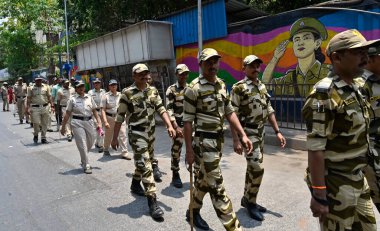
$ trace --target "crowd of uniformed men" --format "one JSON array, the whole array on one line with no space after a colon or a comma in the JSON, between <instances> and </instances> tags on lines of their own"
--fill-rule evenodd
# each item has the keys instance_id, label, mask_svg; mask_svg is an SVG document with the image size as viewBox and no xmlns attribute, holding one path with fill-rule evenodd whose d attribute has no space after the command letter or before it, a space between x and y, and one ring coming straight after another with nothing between
<instances>
[{"instance_id":1,"label":"crowd of uniformed men","mask_svg":"<svg viewBox=\"0 0 380 231\"><path fill-rule=\"evenodd\" d=\"M209 192L215 212L227 230L242 230L224 186L220 166L224 141L224 118L230 122L235 153L243 154L247 162L245 184L241 204L253 219L262 221L266 208L256 202L264 171L263 165L264 125L268 121L276 134L281 147L285 147L286 141L279 129L266 87L258 78L262 60L254 55L249 55L243 60L242 69L246 77L234 85L229 93L224 82L217 76L221 56L213 48L206 48L199 55L200 75L187 85L189 70L185 64L176 65L176 74L178 81L167 89L165 106L156 88L151 85L149 68L144 64L136 64L132 70L134 84L118 92L118 81L111 79L108 84L108 93L101 88L101 79L94 80L94 88L86 93L83 81L56 79L56 84L51 89L40 76L36 76L34 85L27 87L20 77L14 88L14 99L17 104L20 121L31 122L34 129L33 141L37 143L41 132L41 143L47 143L46 132L49 127L50 113L55 112L56 120L61 132L70 141L74 138L79 151L84 172L88 174L92 172L87 156L94 143L99 152L110 155L110 148L120 148L122 158L130 160L127 148L127 131L135 165L131 188L131 192L147 197L150 214L154 219L161 220L164 213L157 203L155 182L160 182L161 175L154 154L155 112L160 115L173 142L171 150L172 185L178 188L183 187L179 172L180 155L184 139L186 148L186 161L196 176L189 207L193 212L187 211L186 218L203 231L210 228L200 214L204 197ZM305 179L312 195L310 206L313 216L320 218L322 229L334 231L357 230L376 230L376 222L370 197L380 211L380 195L379 191L380 169L380 41L368 41L356 30L348 30L335 35L329 42L326 52L332 63L330 73L317 83L307 98L302 112L307 125L307 145L309 152L309 162Z\"/></svg>"}]
</instances>

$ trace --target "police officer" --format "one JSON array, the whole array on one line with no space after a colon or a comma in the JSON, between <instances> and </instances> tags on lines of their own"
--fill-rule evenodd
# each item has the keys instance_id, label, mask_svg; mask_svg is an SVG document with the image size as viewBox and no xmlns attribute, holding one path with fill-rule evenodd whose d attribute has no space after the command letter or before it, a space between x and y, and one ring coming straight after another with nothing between
<instances>
[{"instance_id":1,"label":"police officer","mask_svg":"<svg viewBox=\"0 0 380 231\"><path fill-rule=\"evenodd\" d=\"M93 81L94 85L94 88L87 93L94 99L94 100L97 106L96 110L97 110L99 116L101 119L101 111L100 104L102 96L107 92L105 90L101 88L101 80L98 78L97 78ZM104 134L103 136L99 133L97 133L97 139L96 137L95 147L98 148L98 152L101 153L104 151ZM104 122L103 120L103 124L104 126ZM104 130L104 129L105 128L101 129Z\"/></svg>"},{"instance_id":2,"label":"police officer","mask_svg":"<svg viewBox=\"0 0 380 231\"><path fill-rule=\"evenodd\" d=\"M144 191L141 187L140 182L142 180L145 190L145 194L147 198L150 214L155 219L162 220L164 213L157 203L155 182L154 181L152 171L151 154L154 150L155 112L159 113L167 128L170 137L175 138L175 131L172 126L170 120L157 89L147 84L149 73L148 67L144 64L137 64L132 68L132 72L134 83L129 87L124 89L118 106L113 138L112 142L112 146L115 150L118 145L117 135L123 122L128 116L129 134L129 142L134 152L135 172L133 176L131 188L132 192L140 195L144 195Z\"/></svg>"},{"instance_id":3,"label":"police officer","mask_svg":"<svg viewBox=\"0 0 380 231\"><path fill-rule=\"evenodd\" d=\"M224 139L223 133L224 121L225 116L241 139L243 144L247 149L248 154L252 151L252 144L240 124L227 93L225 83L217 77L221 56L213 48L206 48L201 53L199 59L199 64L203 73L191 82L185 90L184 103L184 136L186 147L186 160L190 165L194 163L196 157L200 164L200 169L196 173L196 178L194 186L192 206L193 206L193 222L196 227L208 230L209 226L202 218L200 214L200 210L203 204L203 199L207 192L210 193L211 200L218 217L222 222L226 230L241 230L240 224L232 207L232 204L226 193L224 186L220 168L220 164ZM192 138L193 130L193 121L195 129L195 136ZM186 215L188 221L190 220L189 209Z\"/></svg>"},{"instance_id":4,"label":"police officer","mask_svg":"<svg viewBox=\"0 0 380 231\"><path fill-rule=\"evenodd\" d=\"M92 169L89 163L87 155L89 151L92 147L95 141L96 137L96 132L93 117L95 117L97 123L97 127L96 129L100 129L102 126L101 121L96 110L96 105L92 97L85 93L85 89L84 82L80 80L75 83L75 90L76 94L71 97L67 102L66 113L63 120L61 129L61 133L63 136L66 132L67 123L71 116L71 126L73 133L75 137L75 142L79 151L81 159L81 164L85 174L92 174Z\"/></svg>"},{"instance_id":5,"label":"police officer","mask_svg":"<svg viewBox=\"0 0 380 231\"><path fill-rule=\"evenodd\" d=\"M369 144L368 130L370 121L369 114L369 105L364 99L354 78L361 74L364 66L367 62L367 46L371 44L356 30L347 30L335 35L327 45L326 52L332 63L333 71L325 78L316 84L308 97L302 110L307 126L308 167L306 179L312 195L310 207L314 217L319 217L323 225L323 230L361 230L372 231L376 230L376 221L370 199L370 190L362 170L368 164L367 155Z\"/></svg>"},{"instance_id":6,"label":"police officer","mask_svg":"<svg viewBox=\"0 0 380 231\"><path fill-rule=\"evenodd\" d=\"M272 82L276 84L275 89L274 88L276 95L287 95L299 97L306 97L311 90L311 86L326 76L329 70L328 65L324 63L325 57L321 49L322 41L326 40L328 36L325 26L318 20L314 18L306 17L297 20L293 23L290 29L290 38L281 42L274 52L274 56L267 65L263 73L263 82L268 83ZM297 59L297 68L288 70L284 76L273 79L273 72L278 63L285 53L288 43L292 41L294 55Z\"/></svg>"},{"instance_id":7,"label":"police officer","mask_svg":"<svg viewBox=\"0 0 380 231\"><path fill-rule=\"evenodd\" d=\"M380 98L380 42L376 42L369 47L368 52L369 59L362 76L365 83L363 89L363 93L366 97L370 104L373 110L370 111L371 117L370 130L369 128L370 141L369 164L364 170L369 186L371 190L371 197L378 211L380 212L380 104L379 106Z\"/></svg>"},{"instance_id":8,"label":"police officer","mask_svg":"<svg viewBox=\"0 0 380 231\"><path fill-rule=\"evenodd\" d=\"M243 61L243 70L245 74L245 78L233 85L231 95L232 104L243 128L245 132L252 142L254 148L251 153L246 153L247 166L244 193L241 203L243 207L247 208L248 212L253 219L260 221L265 220L261 212L266 212L266 208L256 203L257 197L264 173L263 162L264 134L264 125L268 120L274 130L282 148L285 146L286 142L279 129L276 121L275 114L270 102L270 96L267 92L265 85L258 79L261 64L264 62L255 55L248 55ZM241 154L243 150L238 136L234 130L232 130L235 152Z\"/></svg>"},{"instance_id":9,"label":"police officer","mask_svg":"<svg viewBox=\"0 0 380 231\"><path fill-rule=\"evenodd\" d=\"M28 89L27 96L27 105L26 110L29 115L32 115L32 120L34 131L34 137L33 139L34 143L38 143L38 134L41 130L41 143L48 143L46 139L46 135L49 118L49 108L48 106L50 102L51 107L50 107L53 112L54 110L53 102L49 101L51 98L51 94L50 89L47 85L42 83L43 78L40 76L35 77L35 82L34 86Z\"/></svg>"},{"instance_id":10,"label":"police officer","mask_svg":"<svg viewBox=\"0 0 380 231\"><path fill-rule=\"evenodd\" d=\"M171 170L173 171L172 182L173 186L181 189L183 185L179 173L180 168L179 167L180 156L183 142L183 106L184 92L187 85L186 81L188 77L189 73L188 67L184 64L179 64L176 68L176 74L178 81L174 84L168 87L166 94L166 108L170 117L173 128L176 130L176 137L173 141L171 152Z\"/></svg>"},{"instance_id":11,"label":"police officer","mask_svg":"<svg viewBox=\"0 0 380 231\"><path fill-rule=\"evenodd\" d=\"M70 83L71 82L67 79L66 78L63 82L63 84L62 88L59 89L57 93L57 108L61 108L62 111L60 112L64 117L67 109L67 103L70 98L76 93L74 91L73 93L69 87ZM66 127L65 129L68 142L71 142L72 140L72 133L70 125L70 117L68 123L66 123Z\"/></svg>"},{"instance_id":12,"label":"police officer","mask_svg":"<svg viewBox=\"0 0 380 231\"><path fill-rule=\"evenodd\" d=\"M8 83L6 82L4 82L2 87L1 88L1 94L3 102L3 111L9 111L8 93Z\"/></svg>"},{"instance_id":13,"label":"police officer","mask_svg":"<svg viewBox=\"0 0 380 231\"><path fill-rule=\"evenodd\" d=\"M114 132L115 118L117 114L117 106L121 97L121 93L117 91L118 83L115 79L111 79L108 85L109 91L103 95L101 101L100 106L105 128L104 149L104 156L110 156L109 148L113 137ZM121 157L131 161L131 157L128 154L127 145L126 126L126 122L123 122L120 131L117 136L121 150Z\"/></svg>"},{"instance_id":14,"label":"police officer","mask_svg":"<svg viewBox=\"0 0 380 231\"><path fill-rule=\"evenodd\" d=\"M20 124L24 123L23 122L25 111L25 100L27 92L27 87L26 83L23 83L23 78L21 77L19 77L17 82L14 86L14 98L17 104L18 113L19 115ZM29 123L28 118L26 119L26 123Z\"/></svg>"}]
</instances>

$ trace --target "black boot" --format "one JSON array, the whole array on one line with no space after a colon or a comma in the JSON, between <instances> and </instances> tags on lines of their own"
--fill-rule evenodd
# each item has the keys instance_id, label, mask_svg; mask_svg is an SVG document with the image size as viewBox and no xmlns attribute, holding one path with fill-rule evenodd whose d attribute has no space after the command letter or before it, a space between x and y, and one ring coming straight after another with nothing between
<instances>
[{"instance_id":1,"label":"black boot","mask_svg":"<svg viewBox=\"0 0 380 231\"><path fill-rule=\"evenodd\" d=\"M153 171L153 175L155 182L162 182L162 178L161 180L162 175L158 167L158 164L156 163L154 164L152 164Z\"/></svg>"},{"instance_id":2,"label":"black boot","mask_svg":"<svg viewBox=\"0 0 380 231\"><path fill-rule=\"evenodd\" d=\"M38 142L38 136L34 136L33 140L36 145Z\"/></svg>"},{"instance_id":3,"label":"black boot","mask_svg":"<svg viewBox=\"0 0 380 231\"><path fill-rule=\"evenodd\" d=\"M21 118L20 123L21 124L23 124L23 120Z\"/></svg>"},{"instance_id":4,"label":"black boot","mask_svg":"<svg viewBox=\"0 0 380 231\"><path fill-rule=\"evenodd\" d=\"M255 204L248 202L248 200L243 196L241 200L241 206L245 207L248 211L249 214L251 218L256 220L259 221L263 221L265 219L261 212L260 213L259 207ZM266 212L266 210L263 206L262 208L264 208Z\"/></svg>"},{"instance_id":5,"label":"black boot","mask_svg":"<svg viewBox=\"0 0 380 231\"><path fill-rule=\"evenodd\" d=\"M173 171L172 182L173 186L177 188L182 188L183 186L180 176L179 172L177 171Z\"/></svg>"},{"instance_id":6,"label":"black boot","mask_svg":"<svg viewBox=\"0 0 380 231\"><path fill-rule=\"evenodd\" d=\"M130 188L132 192L133 193L134 193L140 196L145 196L145 192L140 183L140 180L138 180L132 179L132 183Z\"/></svg>"},{"instance_id":7,"label":"black boot","mask_svg":"<svg viewBox=\"0 0 380 231\"><path fill-rule=\"evenodd\" d=\"M193 225L200 229L205 230L209 230L209 226L205 220L201 217L200 213L200 209L193 209ZM191 211L187 210L186 215L186 219L189 223L190 221L190 212Z\"/></svg>"},{"instance_id":8,"label":"black boot","mask_svg":"<svg viewBox=\"0 0 380 231\"><path fill-rule=\"evenodd\" d=\"M163 218L164 213L162 209L158 206L156 196L156 194L152 194L147 196L148 203L150 214L152 218L158 220L162 220Z\"/></svg>"}]
</instances>

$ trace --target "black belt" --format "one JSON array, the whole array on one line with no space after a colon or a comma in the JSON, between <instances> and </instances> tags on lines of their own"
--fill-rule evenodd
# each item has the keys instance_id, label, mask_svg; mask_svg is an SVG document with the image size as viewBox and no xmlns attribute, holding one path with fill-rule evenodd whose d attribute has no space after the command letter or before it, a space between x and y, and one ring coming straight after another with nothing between
<instances>
[{"instance_id":1,"label":"black belt","mask_svg":"<svg viewBox=\"0 0 380 231\"><path fill-rule=\"evenodd\" d=\"M100 110L101 109L97 109L95 110L99 112Z\"/></svg>"},{"instance_id":2,"label":"black belt","mask_svg":"<svg viewBox=\"0 0 380 231\"><path fill-rule=\"evenodd\" d=\"M84 121L88 121L92 119L91 115L90 117L86 117L78 116L73 115L72 118L75 119L81 120Z\"/></svg>"},{"instance_id":3,"label":"black belt","mask_svg":"<svg viewBox=\"0 0 380 231\"><path fill-rule=\"evenodd\" d=\"M44 104L42 105L30 105L33 107L45 107L49 104Z\"/></svg>"},{"instance_id":4,"label":"black belt","mask_svg":"<svg viewBox=\"0 0 380 231\"><path fill-rule=\"evenodd\" d=\"M257 129L258 128L258 124L246 123L245 122L244 127L252 129Z\"/></svg>"},{"instance_id":5,"label":"black belt","mask_svg":"<svg viewBox=\"0 0 380 231\"><path fill-rule=\"evenodd\" d=\"M130 125L129 128L130 130L137 131L145 132L146 128L145 127L140 125L135 125L137 126Z\"/></svg>"},{"instance_id":6,"label":"black belt","mask_svg":"<svg viewBox=\"0 0 380 231\"><path fill-rule=\"evenodd\" d=\"M60 105L60 107L66 107L68 105Z\"/></svg>"},{"instance_id":7,"label":"black belt","mask_svg":"<svg viewBox=\"0 0 380 231\"><path fill-rule=\"evenodd\" d=\"M17 96L17 98L25 98L27 96Z\"/></svg>"},{"instance_id":8,"label":"black belt","mask_svg":"<svg viewBox=\"0 0 380 231\"><path fill-rule=\"evenodd\" d=\"M117 114L113 114L106 112L106 115L111 117L115 117L116 115Z\"/></svg>"},{"instance_id":9,"label":"black belt","mask_svg":"<svg viewBox=\"0 0 380 231\"><path fill-rule=\"evenodd\" d=\"M223 138L223 134L224 134L222 131L215 133L210 132L196 131L195 134L196 137L201 137L209 139L214 139Z\"/></svg>"}]
</instances>

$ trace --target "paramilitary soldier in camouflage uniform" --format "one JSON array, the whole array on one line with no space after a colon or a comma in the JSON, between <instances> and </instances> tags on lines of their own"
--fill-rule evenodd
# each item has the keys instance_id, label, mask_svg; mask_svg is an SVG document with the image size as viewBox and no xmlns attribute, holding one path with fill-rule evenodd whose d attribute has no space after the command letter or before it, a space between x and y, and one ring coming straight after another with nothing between
<instances>
[{"instance_id":1,"label":"paramilitary soldier in camouflage uniform","mask_svg":"<svg viewBox=\"0 0 380 231\"><path fill-rule=\"evenodd\" d=\"M336 231L355 230L376 231L376 223L370 198L370 190L362 170L369 163L367 158L369 145L368 131L369 127L369 105L363 97L354 78L361 74L364 66L367 62L367 53L366 46L371 44L356 30L348 30L335 35L330 41L326 49L326 53L330 58L333 70L328 76L315 85L314 89L308 97L302 110L307 126L307 147L309 151L308 158L308 166L306 180L311 191L312 197L310 207L314 217L319 217L323 225L323 230Z\"/></svg>"},{"instance_id":2,"label":"paramilitary soldier in camouflage uniform","mask_svg":"<svg viewBox=\"0 0 380 231\"><path fill-rule=\"evenodd\" d=\"M253 151L250 153L246 153L247 166L244 193L241 201L241 205L246 208L251 217L259 221L265 220L261 212L266 212L266 208L261 206L256 202L264 171L262 164L263 160L264 136L264 124L269 121L275 132L282 148L285 146L286 142L279 129L276 121L275 114L270 102L270 96L267 92L265 85L258 79L261 64L264 62L255 55L248 55L243 61L243 70L246 77L242 80L233 85L231 96L232 105L234 106L235 111L244 130L247 135L253 143ZM233 129L232 131L235 152L241 154L243 151L239 138Z\"/></svg>"},{"instance_id":3,"label":"paramilitary soldier in camouflage uniform","mask_svg":"<svg viewBox=\"0 0 380 231\"><path fill-rule=\"evenodd\" d=\"M97 109L98 115L101 119L101 110L100 105L102 96L107 92L105 90L101 88L101 80L98 78L97 78L93 81L94 85L94 88L87 93L94 99L94 100L97 106L96 111ZM103 136L97 132L96 142L95 143L95 147L98 148L98 152L101 153L104 151L104 134Z\"/></svg>"},{"instance_id":4,"label":"paramilitary soldier in camouflage uniform","mask_svg":"<svg viewBox=\"0 0 380 231\"><path fill-rule=\"evenodd\" d=\"M27 93L27 105L26 109L27 113L32 115L32 120L34 131L34 137L33 139L34 143L38 143L38 134L41 130L41 143L48 143L46 139L46 134L48 127L49 117L50 117L48 104L51 103L51 110L54 111L53 102L48 101L51 99L50 87L46 84L41 83L43 79L40 75L35 78L35 82L34 86L29 89Z\"/></svg>"},{"instance_id":5,"label":"paramilitary soldier in camouflage uniform","mask_svg":"<svg viewBox=\"0 0 380 231\"><path fill-rule=\"evenodd\" d=\"M184 64L179 64L176 68L176 75L178 79L177 83L169 86L166 92L166 108L169 114L173 127L176 131L176 139L174 139L171 150L171 170L173 171L172 184L178 188L182 188L182 182L179 173L180 168L179 167L180 157L183 141L183 106L184 92L187 85L186 81L188 77L189 73L188 67Z\"/></svg>"},{"instance_id":6,"label":"paramilitary soldier in camouflage uniform","mask_svg":"<svg viewBox=\"0 0 380 231\"><path fill-rule=\"evenodd\" d=\"M370 147L369 164L364 170L367 180L371 190L371 196L373 201L379 212L380 212L380 103L379 105L380 99L380 42L376 42L376 43L370 46L368 50L368 54L369 58L368 63L365 68L362 76L365 83L363 89L363 93L371 105L372 109L370 112L372 120L371 120L369 132L370 138Z\"/></svg>"},{"instance_id":7,"label":"paramilitary soldier in camouflage uniform","mask_svg":"<svg viewBox=\"0 0 380 231\"><path fill-rule=\"evenodd\" d=\"M196 227L207 230L209 229L208 224L202 218L200 214L200 210L203 204L203 199L207 192L210 194L211 200L218 217L223 224L226 230L241 230L240 224L233 209L232 204L225 190L221 173L220 164L222 153L222 149L224 142L223 129L225 116L230 123L232 128L236 130L249 154L252 150L252 144L240 124L227 93L225 84L217 75L221 56L213 48L206 48L201 53L199 59L199 64L202 70L202 74L191 82L185 90L184 103L184 135L186 146L186 159L188 164L192 165L196 157L200 168L196 173L193 195L193 201L190 201L193 208L193 222ZM195 136L192 138L193 130L193 121L195 129ZM189 210L186 215L188 221L190 221Z\"/></svg>"},{"instance_id":8,"label":"paramilitary soldier in camouflage uniform","mask_svg":"<svg viewBox=\"0 0 380 231\"><path fill-rule=\"evenodd\" d=\"M159 113L166 125L170 137L175 138L175 131L171 124L169 116L166 111L159 94L156 88L147 84L148 76L150 72L147 66L143 64L137 64L132 69L134 83L129 87L123 90L119 103L116 116L112 144L113 149L117 149L118 141L117 137L119 133L121 125L128 116L129 134L129 142L133 150L136 169L132 180L131 191L139 195L144 195L144 191L141 187L140 182L142 179L145 190L145 195L147 196L150 214L154 219L162 220L164 213L157 203L156 196L156 189L153 177L151 158L150 154L154 149L155 112Z\"/></svg>"},{"instance_id":9,"label":"paramilitary soldier in camouflage uniform","mask_svg":"<svg viewBox=\"0 0 380 231\"><path fill-rule=\"evenodd\" d=\"M27 92L27 87L26 83L23 83L23 78L21 77L19 77L17 82L14 86L14 98L17 104L17 106L19 117L20 123L22 125L25 114L25 100ZM26 123L29 123L28 119L27 118Z\"/></svg>"}]
</instances>

